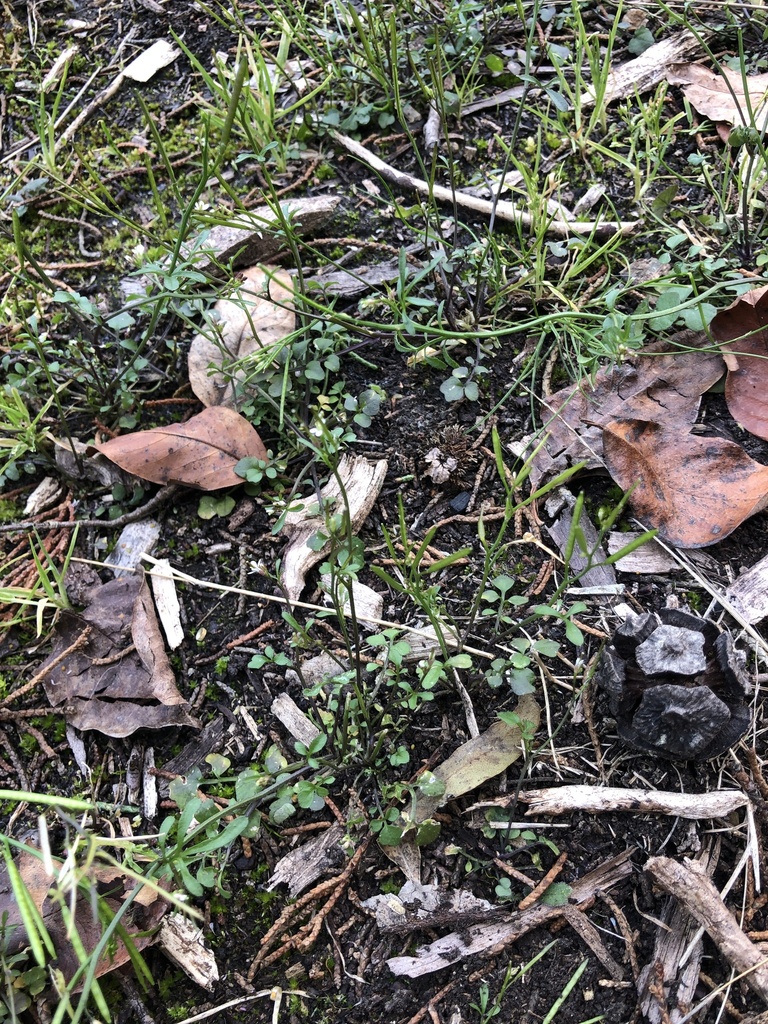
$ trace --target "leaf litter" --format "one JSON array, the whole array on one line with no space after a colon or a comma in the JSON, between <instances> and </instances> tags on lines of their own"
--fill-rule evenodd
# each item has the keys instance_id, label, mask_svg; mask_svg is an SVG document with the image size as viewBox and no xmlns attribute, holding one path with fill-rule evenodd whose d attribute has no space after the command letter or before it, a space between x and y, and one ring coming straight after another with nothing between
<instances>
[{"instance_id":1,"label":"leaf litter","mask_svg":"<svg viewBox=\"0 0 768 1024\"><path fill-rule=\"evenodd\" d=\"M52 706L62 711L70 724L83 731L93 729L112 737L125 737L143 728L155 729L179 726L198 728L200 724L189 715L187 703L179 691L166 653L148 585L142 573L89 587L84 594L85 608L83 612L63 611L56 625L53 652L42 667L45 691Z\"/></svg>"},{"instance_id":2,"label":"leaf litter","mask_svg":"<svg viewBox=\"0 0 768 1024\"><path fill-rule=\"evenodd\" d=\"M670 352L670 342L655 342L619 365L597 372L593 382L568 386L545 400L549 416L543 424L544 442L528 439L512 448L521 457L539 445L532 457L531 483L534 489L565 470L582 463L584 469L605 468L621 488L630 492L630 502L646 528L658 529L660 538L676 546L695 549L723 540L745 520L768 506L768 468L757 462L735 441L694 433L702 396L727 372L725 393L730 412L741 427L760 437L768 438L768 289L754 289L714 316L709 328L710 336L720 347L713 350L706 334L698 334L699 347Z\"/></svg>"},{"instance_id":3,"label":"leaf litter","mask_svg":"<svg viewBox=\"0 0 768 1024\"><path fill-rule=\"evenodd\" d=\"M81 968L82 959L95 950L103 935L104 923L95 912L85 886L72 892L70 905L72 924L68 925L61 909L61 898L56 898L54 877L47 872L43 859L23 849L15 860L14 867L39 914L55 950L56 966L68 983ZM131 914L122 916L122 927L136 950L140 951L157 940L156 927L171 905L157 888L143 885L132 901ZM135 889L135 880L118 868L92 865L87 870L84 881L97 890L112 914L117 912L123 902ZM0 915L3 919L8 953L20 952L27 943L27 931L10 883L8 867L4 863L0 868ZM95 977L100 977L131 962L132 956L120 935L115 934L95 967ZM58 875L66 865L54 859L51 864ZM72 927L76 930L78 944L82 947L78 954L72 936Z\"/></svg>"},{"instance_id":4,"label":"leaf litter","mask_svg":"<svg viewBox=\"0 0 768 1024\"><path fill-rule=\"evenodd\" d=\"M123 435L105 442L96 442L93 447L124 470L142 479L161 484L177 483L207 491L238 486L244 481L233 470L241 459L248 457L268 461L268 454L258 434L248 420L225 406L213 406L194 416L184 423L150 429Z\"/></svg>"},{"instance_id":5,"label":"leaf litter","mask_svg":"<svg viewBox=\"0 0 768 1024\"><path fill-rule=\"evenodd\" d=\"M760 126L764 129L768 110L768 74L746 75L722 65L719 75L700 64L679 63L669 66L666 77L669 83L682 86L685 97L698 112L715 122L735 126Z\"/></svg>"},{"instance_id":6,"label":"leaf litter","mask_svg":"<svg viewBox=\"0 0 768 1024\"><path fill-rule=\"evenodd\" d=\"M255 266L242 271L240 283L231 296L221 299L216 303L206 332L197 334L192 341L188 358L189 381L195 394L205 406L224 406L235 409L253 366L252 358L266 351L268 361L272 363L277 345L296 329L296 316L293 306L293 289L290 275L285 271L272 267Z\"/></svg>"},{"instance_id":7,"label":"leaf litter","mask_svg":"<svg viewBox=\"0 0 768 1024\"><path fill-rule=\"evenodd\" d=\"M583 458L594 466L605 465L626 489L634 487L633 500L637 509L647 506L647 518L659 520L661 534L683 546L714 541L700 540L705 524L713 519L720 538L765 504L767 470L750 459L738 445L715 438L703 438L692 434L701 395L710 385L707 355L719 366L715 380L723 373L718 354L700 351L686 364L681 353L654 354L646 373L633 381L631 373L615 373L610 381L600 381L592 394L572 391L563 408L574 405L573 415L558 410L557 423L564 423L568 442L558 450L544 452L552 463L560 457L570 464ZM218 373L225 380L226 363L257 354L269 336L265 322L277 306L265 311L263 329L251 330L261 319L245 288L235 304L246 324L232 328L227 315L217 306L224 327L221 346L214 345L216 356L200 344L195 370L190 359L190 379L197 376L196 394L220 416L204 421L212 430L189 426L207 414L201 414L187 424L127 436L97 447L102 451L112 444L112 458L126 469L122 460L144 468L143 478L159 483L177 482L207 490L241 483L239 477L225 484L227 461L217 462L215 441L225 424L235 424L223 414L236 405L235 387L226 401L219 401L220 395L206 390L201 378L210 384ZM489 743L502 723L497 723L478 739L458 749L434 774L444 774L445 791L437 806L483 782L504 769L495 767L510 753L505 748L499 760L495 743ZM742 401L746 407L738 421L745 425L752 407L758 406L760 390L755 385L752 364L761 365L759 347L748 351L741 336L726 339L727 329L721 324L722 345L731 354L728 377L732 402ZM143 666L158 682L151 698L164 700L167 678L161 663L162 645L156 625L152 640L137 637L135 630L144 630L150 612L144 607L145 619L136 619L136 605L130 631ZM103 669L116 655L118 662L130 655L130 646L92 658L91 665ZM94 613L94 622L105 631L109 614L104 606ZM553 471L542 459L533 467L541 480L548 477ZM178 461L177 440L167 439L179 435L191 449ZM284 338L285 323L276 325L268 345ZM79 638L73 633L60 644L60 656ZM232 453L228 436L224 453L238 462L244 453ZM141 445L158 448L151 458L142 458ZM681 438L684 445L682 466L664 466L679 458ZM462 756L469 753L469 775L464 780ZM508 725L502 746L517 743L520 737L510 738ZM428 969L437 969L452 959L448 954ZM662 364L667 355L672 356L676 372ZM694 481L700 493L692 494L685 487ZM303 574L296 580L297 596L304 584ZM246 454L265 459L267 454L249 450ZM752 377L751 391L743 387L743 380ZM119 685L109 697L123 698ZM642 354L633 365L634 372L642 364ZM398 971L394 973L422 973L422 969ZM693 362L705 363L692 374ZM127 470L141 476L140 468ZM758 411L754 413L755 421L762 419ZM604 393L595 398L601 386ZM745 371L749 361L751 374ZM549 437L557 431L553 425Z\"/></svg>"}]
</instances>

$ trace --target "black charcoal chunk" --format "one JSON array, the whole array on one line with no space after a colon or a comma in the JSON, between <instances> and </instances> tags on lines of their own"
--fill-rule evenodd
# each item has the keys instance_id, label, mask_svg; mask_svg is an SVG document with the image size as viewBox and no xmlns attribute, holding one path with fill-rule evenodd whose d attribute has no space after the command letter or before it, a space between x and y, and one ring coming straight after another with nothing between
<instances>
[{"instance_id":1,"label":"black charcoal chunk","mask_svg":"<svg viewBox=\"0 0 768 1024\"><path fill-rule=\"evenodd\" d=\"M647 689L632 720L632 730L646 747L657 748L666 753L682 758L696 758L711 744L731 719L729 707L706 687L687 687L664 684Z\"/></svg>"},{"instance_id":2,"label":"black charcoal chunk","mask_svg":"<svg viewBox=\"0 0 768 1024\"><path fill-rule=\"evenodd\" d=\"M624 660L609 646L603 653L596 671L596 679L598 686L606 692L609 697L612 714L616 714L624 691L626 676Z\"/></svg>"},{"instance_id":3,"label":"black charcoal chunk","mask_svg":"<svg viewBox=\"0 0 768 1024\"><path fill-rule=\"evenodd\" d=\"M728 695L738 699L748 696L752 693L752 684L746 672L746 655L735 648L730 634L726 632L720 635L715 644L717 662L723 676L724 687Z\"/></svg>"},{"instance_id":4,"label":"black charcoal chunk","mask_svg":"<svg viewBox=\"0 0 768 1024\"><path fill-rule=\"evenodd\" d=\"M704 636L699 632L677 626L661 625L635 650L635 658L639 667L648 676L670 673L687 676L694 676L706 669L707 663L704 651Z\"/></svg>"},{"instance_id":5,"label":"black charcoal chunk","mask_svg":"<svg viewBox=\"0 0 768 1024\"><path fill-rule=\"evenodd\" d=\"M710 620L703 619L691 613L676 609L665 609L660 609L659 618L663 624L692 630L701 633L705 639L705 646L714 645L720 633L718 627Z\"/></svg>"},{"instance_id":6,"label":"black charcoal chunk","mask_svg":"<svg viewBox=\"0 0 768 1024\"><path fill-rule=\"evenodd\" d=\"M648 638L660 623L659 617L652 613L644 613L639 615L629 612L626 619L617 629L613 639L613 646L620 656L627 659L633 656L638 645Z\"/></svg>"}]
</instances>

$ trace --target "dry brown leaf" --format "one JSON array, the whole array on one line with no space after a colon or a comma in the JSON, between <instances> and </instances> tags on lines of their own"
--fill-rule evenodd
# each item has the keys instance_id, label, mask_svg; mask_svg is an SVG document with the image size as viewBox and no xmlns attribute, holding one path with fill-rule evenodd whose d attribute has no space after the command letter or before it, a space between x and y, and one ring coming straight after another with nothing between
<instances>
[{"instance_id":1,"label":"dry brown leaf","mask_svg":"<svg viewBox=\"0 0 768 1024\"><path fill-rule=\"evenodd\" d=\"M752 289L716 315L710 326L713 336L730 355L725 388L725 395L730 413L741 426L755 435L768 440L768 287Z\"/></svg>"},{"instance_id":2,"label":"dry brown leaf","mask_svg":"<svg viewBox=\"0 0 768 1024\"><path fill-rule=\"evenodd\" d=\"M445 785L444 793L436 797L415 795L409 815L410 820L419 822L431 817L437 809L446 803L477 788L506 769L524 753L521 728L500 720L494 722L486 731L460 745L452 755L434 769L433 775ZM538 729L540 722L540 707L531 695L523 695L519 699L515 712L522 722L530 723L534 732Z\"/></svg>"},{"instance_id":3,"label":"dry brown leaf","mask_svg":"<svg viewBox=\"0 0 768 1024\"><path fill-rule=\"evenodd\" d=\"M764 130L768 111L768 74L742 76L740 72L722 66L720 75L701 65L681 63L671 65L667 72L667 80L672 84L682 86L685 97L698 112L716 122L726 122L732 125L753 125ZM747 93L749 97L749 107L746 99Z\"/></svg>"},{"instance_id":4,"label":"dry brown leaf","mask_svg":"<svg viewBox=\"0 0 768 1024\"><path fill-rule=\"evenodd\" d=\"M195 394L204 405L236 408L238 386L244 385L249 369L241 361L264 348L268 349L295 330L296 318L293 306L293 290L290 274L276 268L255 266L242 271L240 284L231 297L219 300L213 308L218 320L210 324L207 334L197 334L192 341L188 358L189 381ZM233 363L239 363L233 374ZM218 340L211 339L215 332Z\"/></svg>"},{"instance_id":5,"label":"dry brown leaf","mask_svg":"<svg viewBox=\"0 0 768 1024\"><path fill-rule=\"evenodd\" d=\"M670 543L683 548L707 546L723 539L745 520L768 505L768 468L753 461L738 444L721 438L686 435L671 426L636 419L609 423L603 433L604 459L613 479L625 490L632 489L631 504L646 527L658 528L660 537Z\"/></svg>"},{"instance_id":6,"label":"dry brown leaf","mask_svg":"<svg viewBox=\"0 0 768 1024\"><path fill-rule=\"evenodd\" d=\"M142 728L160 728L172 726L200 726L187 712L187 704L178 689L168 660L146 580L141 575L123 576L102 585L89 588L86 593L88 605L83 613L63 612L57 622L54 649L41 671L50 663L52 667L43 680L46 693L54 708L65 704L67 720L79 730L94 729L112 737L124 737ZM90 630L86 643L56 664L57 659L82 636L86 629Z\"/></svg>"},{"instance_id":7,"label":"dry brown leaf","mask_svg":"<svg viewBox=\"0 0 768 1024\"><path fill-rule=\"evenodd\" d=\"M26 889L42 917L56 952L57 965L67 982L80 968L80 961L69 939L58 901L48 896L54 880L46 874L42 860L32 854L23 851L16 860L16 866ZM170 905L152 889L145 886L133 901L131 914L123 917L123 925L131 937L134 945L139 951L154 941L154 930ZM88 878L114 915L124 898L135 888L135 882L118 869L90 867ZM6 922L6 930L12 953L27 946L25 929L8 879L7 870L3 864L0 868L0 914ZM80 893L77 897L73 915L78 935L86 954L91 954L102 937L103 927L86 893ZM95 974L99 977L129 962L131 957L122 941L116 936L99 961ZM61 867L61 861L54 861L55 868Z\"/></svg>"},{"instance_id":8,"label":"dry brown leaf","mask_svg":"<svg viewBox=\"0 0 768 1024\"><path fill-rule=\"evenodd\" d=\"M668 353L668 344L662 342L648 347L620 365L597 372L592 388L587 381L566 388L549 397L546 404L550 414L545 420L543 429L547 434L544 444L534 458L530 484L535 489L546 480L582 461L586 461L588 469L604 466L602 430L605 425L615 419L634 419L666 423L685 433L696 419L702 394L721 377L724 369L719 353L700 350Z\"/></svg>"},{"instance_id":9,"label":"dry brown leaf","mask_svg":"<svg viewBox=\"0 0 768 1024\"><path fill-rule=\"evenodd\" d=\"M94 447L122 469L140 478L161 484L178 483L208 491L240 485L244 481L234 473L234 467L240 459L248 456L267 461L268 454L258 434L249 422L233 410L223 407L214 407L205 410L184 423L127 434L104 443L96 443Z\"/></svg>"}]
</instances>

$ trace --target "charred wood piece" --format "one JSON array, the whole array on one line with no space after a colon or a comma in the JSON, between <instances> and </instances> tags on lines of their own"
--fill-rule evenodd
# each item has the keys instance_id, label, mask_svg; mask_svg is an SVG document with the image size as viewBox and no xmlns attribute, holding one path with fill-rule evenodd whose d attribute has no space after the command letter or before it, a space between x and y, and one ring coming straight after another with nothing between
<instances>
[{"instance_id":1,"label":"charred wood piece","mask_svg":"<svg viewBox=\"0 0 768 1024\"><path fill-rule=\"evenodd\" d=\"M621 738L631 746L666 758L702 761L722 754L741 737L749 725L750 711L744 699L751 693L751 684L745 670L745 656L735 648L730 634L721 631L711 622L678 610L664 609L659 612L628 616L601 657L595 679L606 696Z\"/></svg>"}]
</instances>

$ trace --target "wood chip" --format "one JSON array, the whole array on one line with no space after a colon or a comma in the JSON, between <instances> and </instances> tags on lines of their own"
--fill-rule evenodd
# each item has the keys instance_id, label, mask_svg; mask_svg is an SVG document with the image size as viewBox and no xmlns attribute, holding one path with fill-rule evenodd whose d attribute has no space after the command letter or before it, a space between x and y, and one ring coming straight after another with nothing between
<instances>
[{"instance_id":1,"label":"wood chip","mask_svg":"<svg viewBox=\"0 0 768 1024\"><path fill-rule=\"evenodd\" d=\"M172 577L170 561L166 559L160 559L152 566L149 573L155 605L169 647L173 650L180 646L184 638L184 632L180 616L180 606L174 579Z\"/></svg>"},{"instance_id":2,"label":"wood chip","mask_svg":"<svg viewBox=\"0 0 768 1024\"><path fill-rule=\"evenodd\" d=\"M288 731L294 739L309 747L313 741L320 735L320 731L288 694L280 694L273 702L270 709L275 716Z\"/></svg>"},{"instance_id":3,"label":"wood chip","mask_svg":"<svg viewBox=\"0 0 768 1024\"><path fill-rule=\"evenodd\" d=\"M162 951L187 974L194 982L207 990L211 991L220 978L214 954L204 945L201 929L182 914L174 913L165 917L160 926L158 942Z\"/></svg>"},{"instance_id":4,"label":"wood chip","mask_svg":"<svg viewBox=\"0 0 768 1024\"><path fill-rule=\"evenodd\" d=\"M640 55L611 70L604 91L600 97L601 104L605 105L611 102L646 92L665 80L669 66L694 53L702 52L702 41L710 34L706 32L694 34L686 29L653 44ZM581 107L595 105L596 97L594 88L589 88L580 98Z\"/></svg>"},{"instance_id":5,"label":"wood chip","mask_svg":"<svg viewBox=\"0 0 768 1024\"><path fill-rule=\"evenodd\" d=\"M413 956L399 956L390 959L386 962L393 974L417 977L442 969L467 957L501 949L529 931L563 915L562 909L539 904L524 912L510 915L504 920L488 924L473 925L440 938L426 946L419 948ZM632 851L628 850L603 864L587 875L573 883L570 898L571 906L584 905L600 891L608 890L632 873L631 856Z\"/></svg>"},{"instance_id":6,"label":"wood chip","mask_svg":"<svg viewBox=\"0 0 768 1024\"><path fill-rule=\"evenodd\" d=\"M726 598L748 623L753 624L762 620L768 615L768 556L765 556L747 571L738 577L726 590Z\"/></svg>"}]
</instances>

